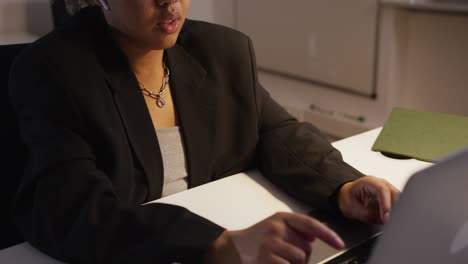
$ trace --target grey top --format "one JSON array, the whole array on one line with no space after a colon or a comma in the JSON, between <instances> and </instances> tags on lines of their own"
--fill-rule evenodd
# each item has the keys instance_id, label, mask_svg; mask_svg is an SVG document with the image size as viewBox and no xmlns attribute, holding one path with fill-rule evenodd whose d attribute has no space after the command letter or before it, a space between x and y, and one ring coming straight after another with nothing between
<instances>
[{"instance_id":1,"label":"grey top","mask_svg":"<svg viewBox=\"0 0 468 264\"><path fill-rule=\"evenodd\" d=\"M180 128L178 127L174 127L170 128L166 128L156 129L156 131L160 147L162 156L164 171L164 182L162 194L162 197L170 195L188 189L188 184L185 155Z\"/></svg>"}]
</instances>

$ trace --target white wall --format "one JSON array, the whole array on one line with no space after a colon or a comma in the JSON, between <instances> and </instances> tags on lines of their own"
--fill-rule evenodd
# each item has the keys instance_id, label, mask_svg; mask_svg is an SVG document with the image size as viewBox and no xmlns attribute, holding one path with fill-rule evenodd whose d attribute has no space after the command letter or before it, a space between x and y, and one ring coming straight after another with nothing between
<instances>
[{"instance_id":1,"label":"white wall","mask_svg":"<svg viewBox=\"0 0 468 264\"><path fill-rule=\"evenodd\" d=\"M364 130L383 125L393 107L399 106L426 111L442 112L468 116L468 108L466 102L468 95L468 20L468 14L409 10L400 8L384 7L381 13L380 26L380 38L378 68L377 98L372 99L355 96L331 90L326 88L268 74L260 73L260 80L277 100L300 119L314 123L333 136L339 138L348 136ZM358 117L364 117L364 121L360 121ZM313 110L310 105L316 106Z\"/></svg>"},{"instance_id":2,"label":"white wall","mask_svg":"<svg viewBox=\"0 0 468 264\"><path fill-rule=\"evenodd\" d=\"M52 22L51 9L49 0L0 0L0 34L12 34L27 33L38 36L43 35L51 30L53 26Z\"/></svg>"},{"instance_id":3,"label":"white wall","mask_svg":"<svg viewBox=\"0 0 468 264\"><path fill-rule=\"evenodd\" d=\"M235 27L235 16L236 0L192 0L191 5L189 11L188 17L193 19L206 21L223 25L230 27Z\"/></svg>"},{"instance_id":4,"label":"white wall","mask_svg":"<svg viewBox=\"0 0 468 264\"><path fill-rule=\"evenodd\" d=\"M430 111L443 112L468 116L468 12L463 15L447 15L447 13L421 12L416 12L409 15L407 26L407 37L403 39L405 47L406 56L404 61L405 73L401 88L399 103L404 106Z\"/></svg>"},{"instance_id":5,"label":"white wall","mask_svg":"<svg viewBox=\"0 0 468 264\"><path fill-rule=\"evenodd\" d=\"M370 96L374 93L375 83L375 75L374 70L376 47L376 38L378 14L378 2L374 0L301 0L285 10L285 4L283 0L238 0L238 28L251 36L256 51L257 61L260 68L308 80L322 83L366 96Z\"/></svg>"},{"instance_id":6,"label":"white wall","mask_svg":"<svg viewBox=\"0 0 468 264\"><path fill-rule=\"evenodd\" d=\"M383 124L393 107L401 106L429 111L436 111L464 115L468 115L468 109L465 102L468 97L468 40L468 13L434 12L426 10L415 10L402 7L382 6L378 28L380 29L377 89L377 99L367 98L344 93L308 83L260 72L260 81L276 100L300 119L317 124L321 128L337 138L345 137ZM237 25L236 20L243 21L241 16L222 20L237 12L229 12L227 6L236 6L239 0L192 0L192 16L217 23L224 21ZM297 3L292 9L302 7ZM220 8L219 3L222 3L224 8ZM261 20L261 9L258 13ZM285 16L292 13L285 12Z\"/></svg>"}]
</instances>

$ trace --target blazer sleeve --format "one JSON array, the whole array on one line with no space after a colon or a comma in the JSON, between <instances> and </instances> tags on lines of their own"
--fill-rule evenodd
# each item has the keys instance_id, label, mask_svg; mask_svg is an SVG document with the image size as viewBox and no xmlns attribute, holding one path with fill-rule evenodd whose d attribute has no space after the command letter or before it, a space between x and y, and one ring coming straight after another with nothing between
<instances>
[{"instance_id":1,"label":"blazer sleeve","mask_svg":"<svg viewBox=\"0 0 468 264\"><path fill-rule=\"evenodd\" d=\"M22 137L29 151L29 161L14 206L15 220L24 238L34 246L52 257L70 263L199 263L208 247L222 232L223 228L181 207L163 204L131 205L118 199L108 175L97 168L97 159L90 144L86 139L87 130L86 123L75 106L74 98L61 82L59 76L54 76L53 69L44 57L29 52L17 59L10 76L10 95L17 114Z\"/></svg>"},{"instance_id":2,"label":"blazer sleeve","mask_svg":"<svg viewBox=\"0 0 468 264\"><path fill-rule=\"evenodd\" d=\"M259 166L262 173L278 186L290 195L314 207L333 211L337 210L335 194L344 183L355 180L363 176L363 174L342 160L341 153L331 145L324 135L312 124L305 122L299 122L280 106L258 82L254 51L249 38L249 45L252 64L252 72L259 119L259 147L260 157Z\"/></svg>"}]
</instances>

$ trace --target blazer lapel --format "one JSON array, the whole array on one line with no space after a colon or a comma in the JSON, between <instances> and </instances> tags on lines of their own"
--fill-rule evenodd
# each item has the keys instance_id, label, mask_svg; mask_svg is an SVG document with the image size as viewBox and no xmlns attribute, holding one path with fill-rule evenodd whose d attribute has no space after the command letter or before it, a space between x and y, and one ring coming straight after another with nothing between
<instances>
[{"instance_id":1,"label":"blazer lapel","mask_svg":"<svg viewBox=\"0 0 468 264\"><path fill-rule=\"evenodd\" d=\"M102 39L98 44L97 50L98 57L103 68L104 74L113 94L115 103L121 117L132 149L146 176L148 184L148 200L152 200L161 197L163 182L163 166L161 154L155 130L142 93L141 93L139 85L124 55L108 34L106 40Z\"/></svg>"},{"instance_id":2,"label":"blazer lapel","mask_svg":"<svg viewBox=\"0 0 468 264\"><path fill-rule=\"evenodd\" d=\"M167 61L170 72L170 83L179 123L183 136L189 181L189 188L209 182L212 176L210 170L213 157L213 139L215 135L216 105L216 94L213 85L210 86L206 79L207 74L203 67L177 43L172 49L166 50ZM149 199L159 198L162 193L164 172L161 153L152 121L138 83L123 53L115 43L107 30L103 30L98 33L96 42L97 56L104 70L104 74L114 96L115 103L120 113L129 141L138 161L140 162L148 182Z\"/></svg>"},{"instance_id":3,"label":"blazer lapel","mask_svg":"<svg viewBox=\"0 0 468 264\"><path fill-rule=\"evenodd\" d=\"M167 60L168 66L171 72L170 78L170 82L179 123L182 129L189 177L189 187L194 187L211 181L210 169L213 158L214 139L216 126L216 94L214 89L207 78L207 73L203 67L189 54L180 45L176 44L173 48L166 50Z\"/></svg>"}]
</instances>

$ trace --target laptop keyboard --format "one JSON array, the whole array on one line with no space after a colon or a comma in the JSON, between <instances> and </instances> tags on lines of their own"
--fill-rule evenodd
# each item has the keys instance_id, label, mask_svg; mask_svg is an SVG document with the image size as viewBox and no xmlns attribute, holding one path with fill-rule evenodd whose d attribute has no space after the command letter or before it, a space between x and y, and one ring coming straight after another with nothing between
<instances>
[{"instance_id":1,"label":"laptop keyboard","mask_svg":"<svg viewBox=\"0 0 468 264\"><path fill-rule=\"evenodd\" d=\"M368 260L370 256L370 254L365 254L367 255L359 256L357 257L348 261L342 263L345 264L365 264Z\"/></svg>"},{"instance_id":2,"label":"laptop keyboard","mask_svg":"<svg viewBox=\"0 0 468 264\"><path fill-rule=\"evenodd\" d=\"M325 263L327 264L362 264L367 262L374 247L379 235L377 235L353 248L350 249L345 253Z\"/></svg>"}]
</instances>

